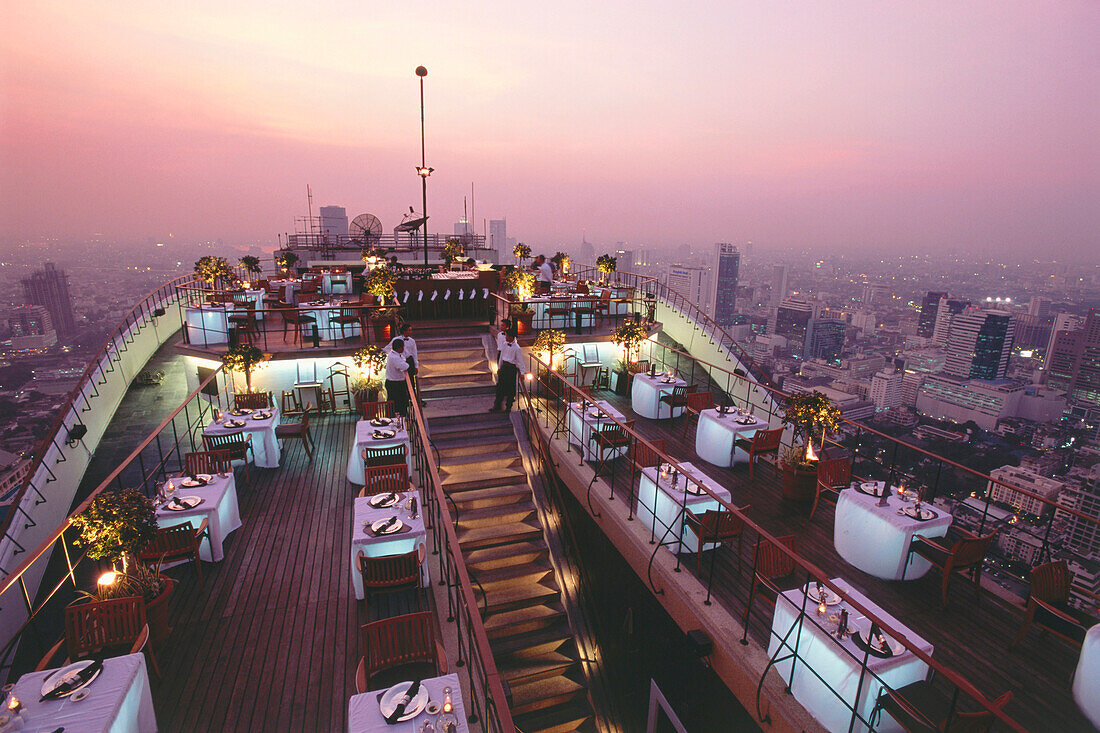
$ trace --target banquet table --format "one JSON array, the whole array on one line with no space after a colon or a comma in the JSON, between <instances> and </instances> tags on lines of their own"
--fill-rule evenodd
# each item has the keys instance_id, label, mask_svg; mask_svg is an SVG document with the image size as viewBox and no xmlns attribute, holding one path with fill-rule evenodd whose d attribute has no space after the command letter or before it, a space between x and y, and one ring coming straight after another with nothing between
<instances>
[{"instance_id":1,"label":"banquet table","mask_svg":"<svg viewBox=\"0 0 1100 733\"><path fill-rule=\"evenodd\" d=\"M234 305L230 303L218 304L205 304L195 307L186 307L185 314L188 343L199 346L205 346L227 343L229 327L228 316L234 309Z\"/></svg>"},{"instance_id":2,"label":"banquet table","mask_svg":"<svg viewBox=\"0 0 1100 733\"><path fill-rule=\"evenodd\" d=\"M411 477L413 471L411 446L407 429L397 429L392 419L390 425L380 427L371 425L369 420L358 420L346 472L348 481L361 486L365 484L365 471L362 450L366 448L381 448L404 444L406 449L406 463ZM375 430L392 430L396 433L393 438L374 439L372 435Z\"/></svg>"},{"instance_id":3,"label":"banquet table","mask_svg":"<svg viewBox=\"0 0 1100 733\"><path fill-rule=\"evenodd\" d=\"M538 296L530 298L525 301L533 310L532 327L536 329L559 328L574 328L576 324L576 317L572 309L580 302L587 302L593 305L599 299L592 296L579 296L575 295ZM567 303L569 307L569 314L567 318L556 315L551 320L550 313L550 303ZM592 313L581 315L581 328L594 328L595 316L594 309Z\"/></svg>"},{"instance_id":4,"label":"banquet table","mask_svg":"<svg viewBox=\"0 0 1100 733\"><path fill-rule=\"evenodd\" d=\"M277 279L268 281L273 285L283 289L283 301L287 303L295 303L295 295L301 288L301 280L297 279Z\"/></svg>"},{"instance_id":5,"label":"banquet table","mask_svg":"<svg viewBox=\"0 0 1100 733\"><path fill-rule=\"evenodd\" d=\"M1073 680L1072 690L1074 699L1078 707L1094 726L1100 729L1100 623L1090 628L1086 634Z\"/></svg>"},{"instance_id":6,"label":"banquet table","mask_svg":"<svg viewBox=\"0 0 1100 733\"><path fill-rule=\"evenodd\" d=\"M590 441L593 429L598 431L616 424L605 416L609 415L620 421L625 419L624 415L605 400L601 400L590 404L589 408L582 416L579 403L570 403L568 407L569 413L569 443L580 448L583 460L588 461L598 460L600 456L591 449ZM625 455L627 451L625 447L614 451L614 457ZM598 417L590 413L594 408L598 408L602 416ZM612 458L609 450L607 455L604 460Z\"/></svg>"},{"instance_id":7,"label":"banquet table","mask_svg":"<svg viewBox=\"0 0 1100 733\"><path fill-rule=\"evenodd\" d=\"M346 304L336 300L330 300L301 305L299 309L302 314L311 316L315 318L317 324L307 323L302 325L303 339L311 338L313 326L317 326L320 339L324 341L336 341L361 335L361 328L359 323L345 324L342 332L340 325L334 321L340 314L340 308Z\"/></svg>"},{"instance_id":8,"label":"banquet table","mask_svg":"<svg viewBox=\"0 0 1100 733\"><path fill-rule=\"evenodd\" d=\"M354 499L351 539L351 567L352 583L357 599L362 600L364 596L362 581L356 557L361 550L366 557L379 557L405 554L426 543L426 534L424 520L424 506L418 491L402 491L403 497L396 505L384 508L375 508L370 505L370 497L358 497ZM365 526L378 520L387 519L396 515L411 531L376 537L364 530ZM404 505L411 495L417 498L418 518L410 519ZM422 587L429 587L428 562L422 564Z\"/></svg>"},{"instance_id":9,"label":"banquet table","mask_svg":"<svg viewBox=\"0 0 1100 733\"><path fill-rule=\"evenodd\" d=\"M735 447L735 439L739 437L749 438L759 430L769 428L769 423L752 415L743 416L733 412L721 416L716 408L701 411L696 434L695 449L697 455L709 463L723 467L729 467L738 462L748 462L748 455L744 449Z\"/></svg>"},{"instance_id":10,"label":"banquet table","mask_svg":"<svg viewBox=\"0 0 1100 733\"><path fill-rule=\"evenodd\" d=\"M208 485L197 487L180 486L181 478L172 480L177 487L175 497L199 497L203 501L192 509L175 511L162 505L155 511L158 527L170 527L190 522L196 530L204 518L208 520L209 538L201 541L199 550L200 558L207 562L218 562L224 558L223 543L226 536L242 526L234 477L231 472L224 477L215 474Z\"/></svg>"},{"instance_id":11,"label":"banquet table","mask_svg":"<svg viewBox=\"0 0 1100 733\"><path fill-rule=\"evenodd\" d=\"M280 414L277 405L257 412L270 412L270 417L260 420L254 418L255 413L236 417L228 413L223 413L222 424L211 421L203 433L213 435L229 433L241 430L252 435L252 452L254 465L263 468L278 468L281 458L279 443L275 436L275 429L280 423ZM232 427L223 423L229 420L239 420L245 422L244 426Z\"/></svg>"},{"instance_id":12,"label":"banquet table","mask_svg":"<svg viewBox=\"0 0 1100 733\"><path fill-rule=\"evenodd\" d=\"M684 408L680 407L672 409L660 401L660 397L671 392L678 386L686 386L686 381L675 377L669 382L663 381L667 378L662 372L653 377L645 373L639 373L634 376L631 394L631 405L634 412L643 417L651 419L662 419L661 412L666 412L664 418L677 417L683 414Z\"/></svg>"},{"instance_id":13,"label":"banquet table","mask_svg":"<svg viewBox=\"0 0 1100 733\"><path fill-rule=\"evenodd\" d=\"M330 272L326 271L321 273L321 292L326 295L341 294L347 294L352 292L352 274L349 272Z\"/></svg>"},{"instance_id":14,"label":"banquet table","mask_svg":"<svg viewBox=\"0 0 1100 733\"><path fill-rule=\"evenodd\" d=\"M348 733L372 733L384 731L394 733L418 733L426 720L436 718L425 712L421 713L413 719L391 725L387 724L381 713L379 704L380 696L386 690L375 690L352 696L349 701L348 710ZM442 704L444 687L450 687L458 733L465 733L469 731L465 709L463 704L459 676L454 673L422 680L423 686L427 688L430 700ZM412 680L408 680L406 684L411 684Z\"/></svg>"},{"instance_id":15,"label":"banquet table","mask_svg":"<svg viewBox=\"0 0 1100 733\"><path fill-rule=\"evenodd\" d=\"M920 578L932 567L928 561L916 554L907 555L914 533L930 538L943 537L952 521L952 516L940 507L923 506L937 513L937 517L924 522L903 514L897 514L899 510L913 507L913 503L905 501L894 492L888 499L888 507L878 507L879 498L864 493L855 488L848 488L840 491L834 521L834 545L839 555L851 565L878 578L895 580ZM880 491L884 482L874 482Z\"/></svg>"},{"instance_id":16,"label":"banquet table","mask_svg":"<svg viewBox=\"0 0 1100 733\"><path fill-rule=\"evenodd\" d=\"M639 486L637 516L650 526L663 543L676 542L676 527L680 530L683 552L698 552L698 543L695 535L684 527L684 519L681 515L682 507L695 514L701 514L707 510L720 510L724 508L717 499L706 493L695 494L687 492L689 478L693 485L704 485L718 497L728 503L732 502L730 491L702 472L690 462L680 462L680 466L687 472L678 476L674 487L671 482L671 474L667 477L660 476L657 467L647 467L642 470ZM709 543L704 546L704 550L713 549L717 544Z\"/></svg>"},{"instance_id":17,"label":"banquet table","mask_svg":"<svg viewBox=\"0 0 1100 733\"><path fill-rule=\"evenodd\" d=\"M101 673L86 689L88 694L85 699L75 702L69 697L40 702L42 683L58 669L24 674L10 693L24 704L22 733L52 733L61 727L68 733L156 733L157 723L151 697L150 686L144 655L137 653L104 659Z\"/></svg>"},{"instance_id":18,"label":"banquet table","mask_svg":"<svg viewBox=\"0 0 1100 733\"><path fill-rule=\"evenodd\" d=\"M803 587L782 592L777 600L768 650L769 657L787 657L797 648L798 660L789 658L776 662L775 669L785 681L791 680L792 661L795 669L790 693L829 731L848 731L853 706L865 721L869 721L884 683L894 689L926 678L928 666L909 650L890 640L896 650L893 657L885 658L869 655L858 647L850 636L840 643L832 633L837 625L826 616L839 613L839 608L849 608L849 629L866 634L872 623L858 611L844 604L829 606L825 617L819 616L816 601L806 597ZM903 632L910 643L929 656L934 651L931 644L908 629L840 578L830 581L884 622ZM887 715L883 713L875 731L898 731L902 729ZM862 662L866 655L869 671L860 684ZM857 720L853 730L866 731L869 727ZM799 625L798 620L804 601L807 615Z\"/></svg>"}]
</instances>

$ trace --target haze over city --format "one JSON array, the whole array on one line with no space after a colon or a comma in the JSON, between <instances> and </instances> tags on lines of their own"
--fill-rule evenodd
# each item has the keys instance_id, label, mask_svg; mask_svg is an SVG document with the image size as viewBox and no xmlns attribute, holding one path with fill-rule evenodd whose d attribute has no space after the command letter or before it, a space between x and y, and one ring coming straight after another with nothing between
<instances>
[{"instance_id":1,"label":"haze over city","mask_svg":"<svg viewBox=\"0 0 1100 733\"><path fill-rule=\"evenodd\" d=\"M305 186L312 183L316 204L336 204L377 214L389 230L420 196L414 166L419 160L417 64L426 65L426 122L430 212L434 227L450 228L474 184L473 219L508 217L510 230L539 247L586 239L652 246L751 240L760 248L989 253L1087 259L1096 250L1100 157L1097 135L1100 5L1081 1L1054 3L990 2L931 6L926 3L754 4L432 4L403 9L330 2L274 7L261 3L115 4L110 8L52 1L14 4L6 12L0 121L0 234L8 243L46 237L221 239L228 244L271 243L306 212Z\"/></svg>"}]
</instances>

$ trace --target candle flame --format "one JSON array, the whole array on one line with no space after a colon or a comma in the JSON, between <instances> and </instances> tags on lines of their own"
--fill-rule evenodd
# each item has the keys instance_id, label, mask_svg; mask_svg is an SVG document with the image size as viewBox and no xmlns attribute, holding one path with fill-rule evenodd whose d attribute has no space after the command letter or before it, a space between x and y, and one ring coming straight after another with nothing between
<instances>
[{"instance_id":1,"label":"candle flame","mask_svg":"<svg viewBox=\"0 0 1100 733\"><path fill-rule=\"evenodd\" d=\"M813 447L812 442L808 444L807 459L811 461L815 461L819 460L819 458Z\"/></svg>"}]
</instances>

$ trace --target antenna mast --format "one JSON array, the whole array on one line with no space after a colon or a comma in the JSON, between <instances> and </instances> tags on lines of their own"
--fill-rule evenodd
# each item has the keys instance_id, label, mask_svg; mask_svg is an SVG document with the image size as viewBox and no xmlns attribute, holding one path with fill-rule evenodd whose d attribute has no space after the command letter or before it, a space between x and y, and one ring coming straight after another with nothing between
<instances>
[{"instance_id":1,"label":"antenna mast","mask_svg":"<svg viewBox=\"0 0 1100 733\"><path fill-rule=\"evenodd\" d=\"M314 234L314 223L312 215L312 194L310 185L307 184L308 219L309 232L310 236Z\"/></svg>"}]
</instances>

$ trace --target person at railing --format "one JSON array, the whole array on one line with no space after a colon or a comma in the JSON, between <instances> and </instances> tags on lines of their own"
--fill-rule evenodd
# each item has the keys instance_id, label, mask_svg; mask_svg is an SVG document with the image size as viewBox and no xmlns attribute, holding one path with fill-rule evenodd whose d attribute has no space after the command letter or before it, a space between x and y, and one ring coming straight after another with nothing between
<instances>
[{"instance_id":1,"label":"person at railing","mask_svg":"<svg viewBox=\"0 0 1100 733\"><path fill-rule=\"evenodd\" d=\"M385 384L387 396L394 404L395 412L402 416L406 416L409 403L409 395L405 380L405 374L410 370L411 362L404 353L405 345L403 340L399 337L394 339L391 345L392 349L387 357L385 371Z\"/></svg>"},{"instance_id":2,"label":"person at railing","mask_svg":"<svg viewBox=\"0 0 1100 733\"><path fill-rule=\"evenodd\" d=\"M414 388L414 394L418 394L418 386L416 378L419 368L417 345L412 336L413 329L411 324L406 323L400 329L399 336L395 337L383 350L388 354L392 352L394 344L398 339L402 340L404 345L404 353L406 361L410 362L409 376ZM420 402L422 407L424 402Z\"/></svg>"},{"instance_id":3,"label":"person at railing","mask_svg":"<svg viewBox=\"0 0 1100 733\"><path fill-rule=\"evenodd\" d=\"M553 279L553 270L551 266L547 261L544 255L540 254L535 260L534 265L537 270L537 292L540 294L551 294Z\"/></svg>"},{"instance_id":4,"label":"person at railing","mask_svg":"<svg viewBox=\"0 0 1100 733\"><path fill-rule=\"evenodd\" d=\"M495 398L493 406L487 411L492 412L509 412L515 399L516 389L516 381L523 366L523 358L522 351L516 340L516 329L509 329L505 335L505 341L500 351L500 362L498 372Z\"/></svg>"}]
</instances>

